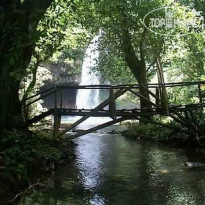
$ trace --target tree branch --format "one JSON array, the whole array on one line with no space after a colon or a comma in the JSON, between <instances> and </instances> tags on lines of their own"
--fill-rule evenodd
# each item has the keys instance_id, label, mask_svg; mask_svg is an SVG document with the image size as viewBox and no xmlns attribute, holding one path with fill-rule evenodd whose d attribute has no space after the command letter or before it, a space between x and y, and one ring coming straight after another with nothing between
<instances>
[{"instance_id":1,"label":"tree branch","mask_svg":"<svg viewBox=\"0 0 205 205\"><path fill-rule=\"evenodd\" d=\"M16 195L14 198L9 201L9 203L13 203L18 199L24 195L30 193L32 190L33 189L38 186L43 186L45 185L40 182L36 182L38 183L33 184L28 187L23 191L17 194Z\"/></svg>"}]
</instances>

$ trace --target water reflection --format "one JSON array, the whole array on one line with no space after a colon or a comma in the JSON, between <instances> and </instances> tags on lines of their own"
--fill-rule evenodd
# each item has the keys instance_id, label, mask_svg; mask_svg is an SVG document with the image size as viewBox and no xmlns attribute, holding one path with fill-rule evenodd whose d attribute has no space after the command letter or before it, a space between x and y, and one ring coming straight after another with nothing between
<instances>
[{"instance_id":1,"label":"water reflection","mask_svg":"<svg viewBox=\"0 0 205 205\"><path fill-rule=\"evenodd\" d=\"M105 150L105 146L102 142L103 138L99 137L95 137L91 134L80 139L76 140L78 145L76 148L76 153L75 151L76 157L76 166L78 167L79 171L79 176L85 189L90 189L90 190L94 189L98 189L100 185L102 180L101 176L103 172L102 165L103 160L102 159L102 153L107 150Z\"/></svg>"},{"instance_id":2,"label":"water reflection","mask_svg":"<svg viewBox=\"0 0 205 205\"><path fill-rule=\"evenodd\" d=\"M76 205L80 204L85 205L141 205L170 205L205 204L205 176L203 170L191 170L184 167L183 162L187 160L186 156L184 155L183 151L175 151L166 147L154 145L146 143L140 143L126 139L119 135L97 134L96 133L84 136L75 140L76 146L75 152L76 158L73 164L67 167L60 168L50 180L49 187L43 190L37 191L21 200L20 205L48 205L46 204L57 205Z\"/></svg>"}]
</instances>

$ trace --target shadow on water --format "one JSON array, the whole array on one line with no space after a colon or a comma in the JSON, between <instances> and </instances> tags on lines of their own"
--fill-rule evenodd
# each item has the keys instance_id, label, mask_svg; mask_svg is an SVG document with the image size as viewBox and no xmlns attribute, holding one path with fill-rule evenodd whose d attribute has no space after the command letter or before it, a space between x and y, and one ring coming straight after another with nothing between
<instances>
[{"instance_id":1,"label":"shadow on water","mask_svg":"<svg viewBox=\"0 0 205 205\"><path fill-rule=\"evenodd\" d=\"M183 150L174 150L168 147L161 146L148 143L141 143L127 139L120 135L116 134L104 134L94 133L75 139L74 142L76 144L75 151L76 158L71 165L59 168L49 180L47 188L41 190L37 190L32 194L21 199L20 205L68 205L82 204L101 205L107 204L116 205L168 205L205 204L205 178L204 171L200 170L191 170L185 167L183 163L187 159Z\"/></svg>"}]
</instances>

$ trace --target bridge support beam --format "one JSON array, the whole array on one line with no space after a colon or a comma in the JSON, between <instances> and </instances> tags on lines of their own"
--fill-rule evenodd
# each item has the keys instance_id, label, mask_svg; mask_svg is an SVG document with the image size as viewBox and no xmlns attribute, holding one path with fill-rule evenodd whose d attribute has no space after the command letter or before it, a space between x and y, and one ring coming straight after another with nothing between
<instances>
[{"instance_id":1,"label":"bridge support beam","mask_svg":"<svg viewBox=\"0 0 205 205\"><path fill-rule=\"evenodd\" d=\"M53 137L55 140L59 132L59 130L61 123L61 116L55 115L54 118L54 124L53 133Z\"/></svg>"},{"instance_id":2,"label":"bridge support beam","mask_svg":"<svg viewBox=\"0 0 205 205\"><path fill-rule=\"evenodd\" d=\"M112 88L110 89L109 100L110 98L109 108L110 114L112 119L116 119L116 106L114 96L114 92Z\"/></svg>"},{"instance_id":3,"label":"bridge support beam","mask_svg":"<svg viewBox=\"0 0 205 205\"><path fill-rule=\"evenodd\" d=\"M58 138L65 134L72 129L77 126L81 123L87 119L91 116L92 116L100 110L102 109L109 104L111 100L115 100L116 99L122 95L133 86L131 85L124 89L121 89L114 93L112 98L109 98L100 104L87 115L83 117L71 125L66 128L62 131L57 134L56 138Z\"/></svg>"},{"instance_id":4,"label":"bridge support beam","mask_svg":"<svg viewBox=\"0 0 205 205\"><path fill-rule=\"evenodd\" d=\"M121 118L116 119L102 124L95 127L91 128L87 130L80 131L80 132L74 135L72 135L67 138L67 137L63 139L68 139L70 140L84 135L89 133L94 132L100 129L102 129L109 126L123 121L128 120L128 118L121 117Z\"/></svg>"}]
</instances>

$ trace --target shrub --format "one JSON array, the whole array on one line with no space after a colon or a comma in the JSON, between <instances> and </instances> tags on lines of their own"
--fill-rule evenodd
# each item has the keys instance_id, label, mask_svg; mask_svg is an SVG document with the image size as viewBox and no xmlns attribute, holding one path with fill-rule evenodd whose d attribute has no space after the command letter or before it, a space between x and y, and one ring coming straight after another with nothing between
<instances>
[{"instance_id":1,"label":"shrub","mask_svg":"<svg viewBox=\"0 0 205 205\"><path fill-rule=\"evenodd\" d=\"M170 137L173 132L172 130L159 126L151 124L147 124L131 123L130 125L129 123L127 130L123 132L123 135L127 137L134 138L145 139L149 139L157 141L161 141L166 140Z\"/></svg>"},{"instance_id":2,"label":"shrub","mask_svg":"<svg viewBox=\"0 0 205 205\"><path fill-rule=\"evenodd\" d=\"M49 133L38 133L37 135L30 133L31 134L19 132L15 131L7 132L3 133L0 139L0 151L1 149L0 158L0 183L1 185L5 184L10 187L14 188L23 183L24 184L28 182L28 177L29 173L34 167L37 162L49 166L49 163L57 163L62 157L62 152L60 146L55 142L49 139ZM39 169L39 167L36 168Z\"/></svg>"}]
</instances>

